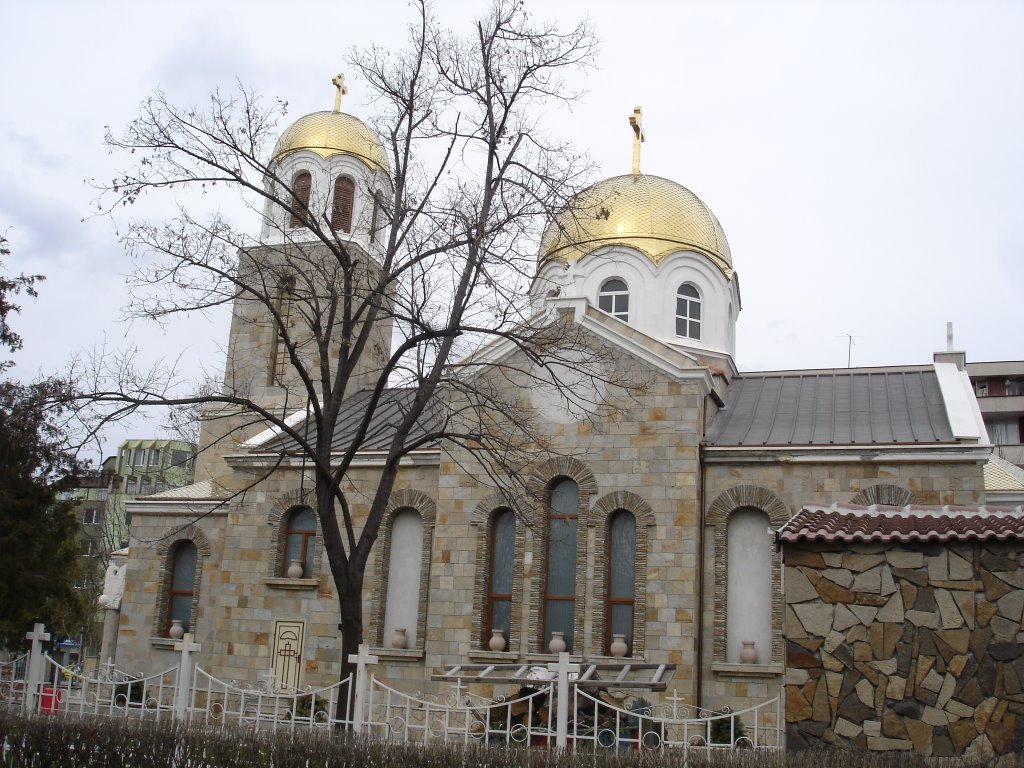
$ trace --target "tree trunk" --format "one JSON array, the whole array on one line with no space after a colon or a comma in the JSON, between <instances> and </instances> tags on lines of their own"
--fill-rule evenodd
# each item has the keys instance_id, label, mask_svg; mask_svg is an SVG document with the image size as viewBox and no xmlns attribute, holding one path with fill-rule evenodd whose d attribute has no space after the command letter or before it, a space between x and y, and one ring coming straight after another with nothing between
<instances>
[{"instance_id":1,"label":"tree trunk","mask_svg":"<svg viewBox=\"0 0 1024 768\"><path fill-rule=\"evenodd\" d=\"M357 655L359 651L359 646L363 641L362 601L362 584L361 573L357 584L347 573L343 583L337 585L341 621L339 628L341 635L340 680L344 681L352 674L352 679L339 688L336 716L338 720L351 718L354 701L354 690L356 665L350 661L350 657Z\"/></svg>"}]
</instances>

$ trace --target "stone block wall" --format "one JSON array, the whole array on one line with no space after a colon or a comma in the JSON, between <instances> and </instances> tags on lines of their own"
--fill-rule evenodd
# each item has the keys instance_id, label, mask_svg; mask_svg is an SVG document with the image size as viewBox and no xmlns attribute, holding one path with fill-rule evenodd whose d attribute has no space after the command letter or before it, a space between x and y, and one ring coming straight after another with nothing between
<instances>
[{"instance_id":1,"label":"stone block wall","mask_svg":"<svg viewBox=\"0 0 1024 768\"><path fill-rule=\"evenodd\" d=\"M906 750L937 757L965 754L978 758L1024 752L1024 543L967 542L890 545L874 544L784 546L787 746L795 750L828 743L876 751Z\"/></svg>"}]
</instances>

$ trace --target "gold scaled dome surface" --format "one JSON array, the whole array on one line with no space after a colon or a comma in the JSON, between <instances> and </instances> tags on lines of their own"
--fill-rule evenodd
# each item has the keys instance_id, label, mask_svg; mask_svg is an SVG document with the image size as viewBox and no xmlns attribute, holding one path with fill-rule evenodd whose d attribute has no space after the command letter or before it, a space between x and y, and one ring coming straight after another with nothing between
<instances>
[{"instance_id":1,"label":"gold scaled dome surface","mask_svg":"<svg viewBox=\"0 0 1024 768\"><path fill-rule=\"evenodd\" d=\"M540 262L555 259L565 262L577 261L599 248L612 245L622 245L641 251L656 265L673 252L689 249L704 254L730 279L733 274L730 249L721 225L709 208L689 189L663 177L641 174L629 174L600 181L580 193L568 209L557 216L547 228L541 242Z\"/></svg>"},{"instance_id":2,"label":"gold scaled dome surface","mask_svg":"<svg viewBox=\"0 0 1024 768\"><path fill-rule=\"evenodd\" d=\"M388 172L390 166L384 147L372 129L356 117L339 111L320 111L303 116L283 132L274 149L273 160L279 160L290 153L302 150L312 151L326 159L335 155L351 155L357 157L375 170Z\"/></svg>"}]
</instances>

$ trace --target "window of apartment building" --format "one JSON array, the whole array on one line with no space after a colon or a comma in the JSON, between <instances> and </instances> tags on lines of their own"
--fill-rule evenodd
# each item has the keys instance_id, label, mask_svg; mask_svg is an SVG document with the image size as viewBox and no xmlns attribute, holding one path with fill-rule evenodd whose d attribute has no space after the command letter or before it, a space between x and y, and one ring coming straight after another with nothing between
<instances>
[{"instance_id":1,"label":"window of apartment building","mask_svg":"<svg viewBox=\"0 0 1024 768\"><path fill-rule=\"evenodd\" d=\"M99 509L86 509L83 514L83 523L87 525L95 525L100 523L101 519L101 514Z\"/></svg>"}]
</instances>

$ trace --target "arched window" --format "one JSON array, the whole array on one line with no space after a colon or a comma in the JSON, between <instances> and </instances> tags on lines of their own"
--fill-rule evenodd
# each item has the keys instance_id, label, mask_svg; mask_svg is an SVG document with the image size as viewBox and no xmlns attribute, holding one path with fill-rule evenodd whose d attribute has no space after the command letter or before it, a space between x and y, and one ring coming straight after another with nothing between
<instances>
[{"instance_id":1,"label":"arched window","mask_svg":"<svg viewBox=\"0 0 1024 768\"><path fill-rule=\"evenodd\" d=\"M293 210L290 214L289 227L296 228L306 226L306 221L312 186L311 174L306 171L301 171L294 177L292 187L292 206Z\"/></svg>"},{"instance_id":2,"label":"arched window","mask_svg":"<svg viewBox=\"0 0 1024 768\"><path fill-rule=\"evenodd\" d=\"M346 233L351 233L352 225L355 186L353 180L347 177L341 176L336 179L334 188L332 218L331 223L332 229L342 231Z\"/></svg>"},{"instance_id":3,"label":"arched window","mask_svg":"<svg viewBox=\"0 0 1024 768\"><path fill-rule=\"evenodd\" d=\"M728 519L727 538L727 631L726 662L739 663L744 641L753 641L759 663L763 664L772 662L772 552L773 546L768 515L758 509L746 508L735 511Z\"/></svg>"},{"instance_id":4,"label":"arched window","mask_svg":"<svg viewBox=\"0 0 1024 768\"><path fill-rule=\"evenodd\" d=\"M315 513L311 508L305 507L295 510L289 515L285 532L285 551L283 561L284 572L280 575L287 576L290 565L294 562L298 562L302 567L302 578L312 578L317 529Z\"/></svg>"},{"instance_id":5,"label":"arched window","mask_svg":"<svg viewBox=\"0 0 1024 768\"><path fill-rule=\"evenodd\" d=\"M485 617L483 629L482 647L486 649L495 629L501 630L506 641L510 641L515 537L515 515L510 509L500 509L494 515L491 522Z\"/></svg>"},{"instance_id":6,"label":"arched window","mask_svg":"<svg viewBox=\"0 0 1024 768\"><path fill-rule=\"evenodd\" d=\"M701 336L701 300L700 295L696 287L689 283L684 283L679 288L677 293L676 316L676 336L681 337L700 340Z\"/></svg>"},{"instance_id":7,"label":"arched window","mask_svg":"<svg viewBox=\"0 0 1024 768\"><path fill-rule=\"evenodd\" d=\"M541 641L542 649L547 651L554 631L562 632L568 652L573 652L576 596L577 535L579 503L579 487L573 480L563 479L551 487L548 515L546 572L544 598L543 632Z\"/></svg>"},{"instance_id":8,"label":"arched window","mask_svg":"<svg viewBox=\"0 0 1024 768\"><path fill-rule=\"evenodd\" d=\"M289 368L290 362L285 346L291 333L296 281L294 276L289 276L281 279L275 299L275 306L277 313L277 318L272 324L274 336L270 349L270 357L268 369L268 385L284 385L285 375Z\"/></svg>"},{"instance_id":9,"label":"arched window","mask_svg":"<svg viewBox=\"0 0 1024 768\"><path fill-rule=\"evenodd\" d=\"M604 643L604 652L610 655L610 646L614 634L623 635L627 645L627 655L632 655L633 651L637 542L636 517L626 510L619 510L609 518L607 540L607 573L605 622L606 632Z\"/></svg>"},{"instance_id":10,"label":"arched window","mask_svg":"<svg viewBox=\"0 0 1024 768\"><path fill-rule=\"evenodd\" d=\"M405 628L408 648L416 648L421 591L423 555L423 519L415 509L405 509L395 513L389 537L387 588L383 627L383 644L387 647L392 646L395 629Z\"/></svg>"},{"instance_id":11,"label":"arched window","mask_svg":"<svg viewBox=\"0 0 1024 768\"><path fill-rule=\"evenodd\" d=\"M183 540L177 544L173 551L171 564L164 635L167 634L174 620L180 621L185 632L190 632L197 565L197 549L193 541Z\"/></svg>"},{"instance_id":12,"label":"arched window","mask_svg":"<svg viewBox=\"0 0 1024 768\"><path fill-rule=\"evenodd\" d=\"M612 278L605 281L601 286L598 299L599 309L623 321L628 323L629 311L629 293L625 282L619 278Z\"/></svg>"}]
</instances>

